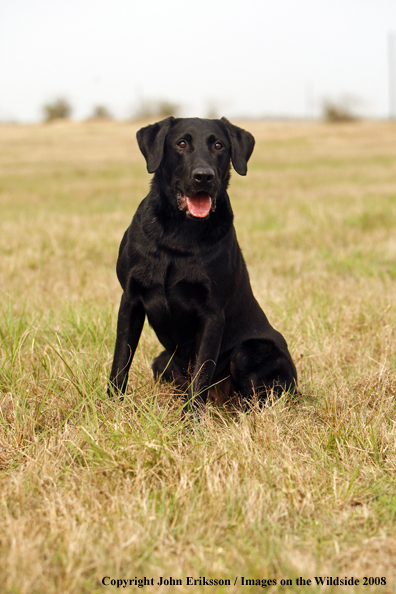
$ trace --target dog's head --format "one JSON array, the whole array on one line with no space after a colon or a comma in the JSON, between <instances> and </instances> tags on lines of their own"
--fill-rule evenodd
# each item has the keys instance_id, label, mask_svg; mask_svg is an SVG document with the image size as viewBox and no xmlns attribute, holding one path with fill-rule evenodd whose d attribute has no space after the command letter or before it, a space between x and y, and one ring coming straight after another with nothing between
<instances>
[{"instance_id":1,"label":"dog's head","mask_svg":"<svg viewBox=\"0 0 396 594\"><path fill-rule=\"evenodd\" d=\"M174 209L185 212L187 217L206 219L216 208L217 197L226 190L229 179L231 161L236 172L241 175L246 175L248 162L254 147L254 138L250 133L230 123L227 119L215 120L192 118L168 118L143 128L137 132L137 138L140 149L146 159L148 172L156 174L157 183L163 186L164 192Z\"/></svg>"}]
</instances>

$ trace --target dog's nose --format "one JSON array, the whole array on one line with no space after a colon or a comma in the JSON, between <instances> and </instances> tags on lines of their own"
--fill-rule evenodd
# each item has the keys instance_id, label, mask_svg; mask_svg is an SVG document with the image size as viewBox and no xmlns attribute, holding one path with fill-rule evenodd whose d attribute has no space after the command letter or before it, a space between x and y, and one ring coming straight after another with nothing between
<instances>
[{"instance_id":1,"label":"dog's nose","mask_svg":"<svg viewBox=\"0 0 396 594\"><path fill-rule=\"evenodd\" d=\"M192 177L195 182L202 183L209 183L213 182L215 175L215 173L213 169L209 167L196 167L192 172Z\"/></svg>"}]
</instances>

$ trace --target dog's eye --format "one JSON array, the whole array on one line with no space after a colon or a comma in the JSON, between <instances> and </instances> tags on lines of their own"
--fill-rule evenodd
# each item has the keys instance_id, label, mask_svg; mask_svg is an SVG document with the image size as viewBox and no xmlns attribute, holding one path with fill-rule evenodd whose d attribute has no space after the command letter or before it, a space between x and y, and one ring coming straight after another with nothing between
<instances>
[{"instance_id":1,"label":"dog's eye","mask_svg":"<svg viewBox=\"0 0 396 594\"><path fill-rule=\"evenodd\" d=\"M214 148L217 150L221 150L219 149L223 148L223 144L221 142L217 142L214 144Z\"/></svg>"},{"instance_id":2,"label":"dog's eye","mask_svg":"<svg viewBox=\"0 0 396 594\"><path fill-rule=\"evenodd\" d=\"M178 147L183 149L187 147L187 142L184 140L180 140L177 144Z\"/></svg>"}]
</instances>

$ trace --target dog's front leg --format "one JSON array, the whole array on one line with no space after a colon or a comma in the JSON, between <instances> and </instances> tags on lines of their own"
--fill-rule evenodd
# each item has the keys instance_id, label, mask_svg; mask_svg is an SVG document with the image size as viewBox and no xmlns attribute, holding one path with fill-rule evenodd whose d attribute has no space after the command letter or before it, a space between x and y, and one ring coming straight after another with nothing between
<instances>
[{"instance_id":1,"label":"dog's front leg","mask_svg":"<svg viewBox=\"0 0 396 594\"><path fill-rule=\"evenodd\" d=\"M221 344L225 318L223 313L216 316L208 317L205 321L198 345L198 354L190 387L188 397L188 409L198 408L206 402L208 389L211 384L216 366Z\"/></svg>"},{"instance_id":2,"label":"dog's front leg","mask_svg":"<svg viewBox=\"0 0 396 594\"><path fill-rule=\"evenodd\" d=\"M143 306L140 301L127 297L124 292L122 296L118 315L117 332L116 342L113 363L109 379L108 394L111 395L115 391L122 393L126 391L129 370L142 330L145 318L145 312Z\"/></svg>"}]
</instances>

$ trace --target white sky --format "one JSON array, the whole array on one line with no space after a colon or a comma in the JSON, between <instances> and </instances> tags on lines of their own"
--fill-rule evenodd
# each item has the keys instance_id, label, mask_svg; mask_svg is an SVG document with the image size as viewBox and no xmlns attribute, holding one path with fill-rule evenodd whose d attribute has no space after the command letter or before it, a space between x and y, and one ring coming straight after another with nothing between
<instances>
[{"instance_id":1,"label":"white sky","mask_svg":"<svg viewBox=\"0 0 396 594\"><path fill-rule=\"evenodd\" d=\"M386 117L389 113L388 35L393 30L396 44L396 0L0 0L0 120L35 121L41 119L43 104L59 96L66 97L72 105L74 118L84 118L91 114L94 105L105 104L116 117L127 118L143 99L167 99L183 106L182 115L205 116L210 104L217 105L220 116L303 116L319 114L323 97L338 99L345 95L352 95L360 100L359 111L366 116Z\"/></svg>"}]
</instances>

